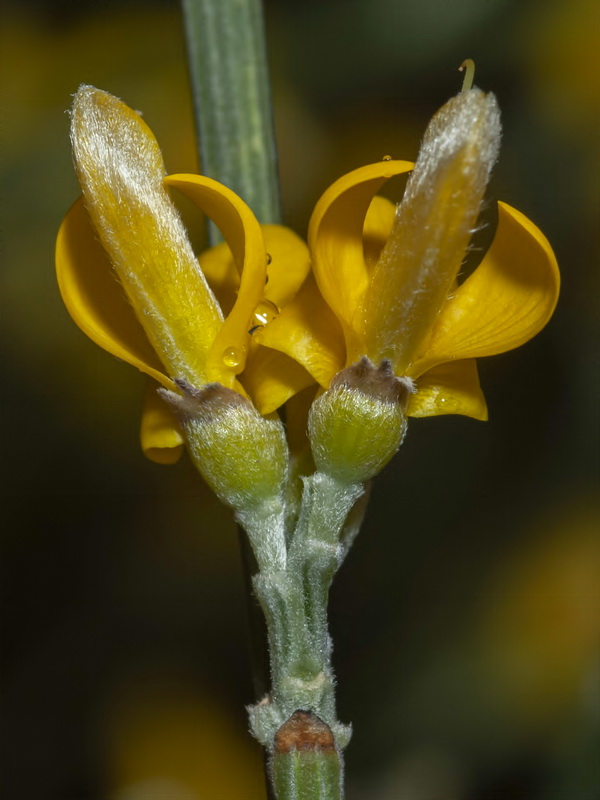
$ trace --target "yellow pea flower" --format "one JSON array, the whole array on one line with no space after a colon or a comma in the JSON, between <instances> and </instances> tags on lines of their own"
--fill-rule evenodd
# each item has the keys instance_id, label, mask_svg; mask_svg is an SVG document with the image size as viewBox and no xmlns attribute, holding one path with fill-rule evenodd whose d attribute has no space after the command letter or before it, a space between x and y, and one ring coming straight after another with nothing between
<instances>
[{"instance_id":1,"label":"yellow pea flower","mask_svg":"<svg viewBox=\"0 0 600 800\"><path fill-rule=\"evenodd\" d=\"M499 112L493 96L472 88L454 97L431 119L416 164L385 159L347 174L327 189L317 204L310 220L308 239L315 282L307 281L296 297L268 327L256 333L261 344L285 352L304 366L323 388L328 388L334 374L365 356L377 363L385 360L396 375L408 379L416 391L409 398L406 415L416 417L454 413L487 420L487 406L479 384L475 358L504 352L528 341L548 322L557 302L560 280L556 260L547 239L525 215L503 203L498 203L498 225L492 245L473 274L458 286L457 279L479 212L491 168L497 156L500 134ZM388 179L413 170L399 208L375 195ZM268 393L268 379L261 389Z\"/></svg>"},{"instance_id":2,"label":"yellow pea flower","mask_svg":"<svg viewBox=\"0 0 600 800\"><path fill-rule=\"evenodd\" d=\"M243 201L220 183L198 175L166 176L158 144L140 116L114 97L91 87L81 87L74 100L72 132L73 148L83 196L68 213L59 232L56 251L58 281L67 309L84 332L105 349L142 370L169 390L176 390L175 378L197 387L214 381L251 397L261 414L269 414L313 381L326 389L337 372L365 356L377 363L386 359L394 373L415 383L405 414L416 417L455 413L486 420L487 408L478 380L475 358L505 351L528 341L548 322L558 299L559 274L552 248L538 228L517 210L499 202L497 230L492 245L474 273L459 286L456 279L475 225L500 138L499 114L493 97L473 88L452 99L432 118L417 163L386 160L352 171L333 184L318 201L309 224L308 247L292 231L280 226L261 226ZM153 389L145 397L141 435L143 451L154 460L170 464L179 457L183 441L178 421ZM172 187L187 195L220 227L226 242L200 255L200 267L167 190ZM376 194L389 178L413 171L399 208Z\"/></svg>"},{"instance_id":3,"label":"yellow pea flower","mask_svg":"<svg viewBox=\"0 0 600 800\"><path fill-rule=\"evenodd\" d=\"M307 246L289 229L273 225L261 227L248 206L226 186L200 175L167 176L159 146L141 116L112 95L83 85L74 97L71 131L74 159L83 194L67 214L59 230L56 247L57 278L62 297L74 321L98 345L141 370L170 391L177 391L176 379L196 387L215 382L246 395L237 377L245 368L252 346L250 331L288 302L310 270ZM169 408L152 388L146 394L141 433L142 447L150 459L170 464L178 459L184 443L179 425ZM171 186L186 194L220 229L228 243L215 248L197 261L177 211L167 192ZM309 373L286 357L272 351L267 355L286 397L313 381ZM259 371L262 359L254 357Z\"/></svg>"}]
</instances>

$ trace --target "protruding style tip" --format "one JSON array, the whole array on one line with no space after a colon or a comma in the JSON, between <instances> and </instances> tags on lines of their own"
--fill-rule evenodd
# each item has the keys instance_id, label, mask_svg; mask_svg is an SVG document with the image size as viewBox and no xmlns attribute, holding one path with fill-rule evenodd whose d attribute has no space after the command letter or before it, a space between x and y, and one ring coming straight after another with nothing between
<instances>
[{"instance_id":1,"label":"protruding style tip","mask_svg":"<svg viewBox=\"0 0 600 800\"><path fill-rule=\"evenodd\" d=\"M475 62L471 59L465 59L459 67L459 71L464 71L465 73L461 89L462 93L473 88L474 75L475 69Z\"/></svg>"}]
</instances>

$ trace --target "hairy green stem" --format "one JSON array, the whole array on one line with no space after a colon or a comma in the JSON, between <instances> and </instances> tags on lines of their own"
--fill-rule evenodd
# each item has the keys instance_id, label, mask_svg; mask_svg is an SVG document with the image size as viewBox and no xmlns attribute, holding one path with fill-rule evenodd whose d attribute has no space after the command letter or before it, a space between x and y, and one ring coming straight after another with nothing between
<instances>
[{"instance_id":1,"label":"hairy green stem","mask_svg":"<svg viewBox=\"0 0 600 800\"><path fill-rule=\"evenodd\" d=\"M277 800L343 800L343 767L341 754L335 751L305 750L294 749L289 752L275 754L271 763L272 780L276 791Z\"/></svg>"},{"instance_id":2,"label":"hairy green stem","mask_svg":"<svg viewBox=\"0 0 600 800\"><path fill-rule=\"evenodd\" d=\"M189 69L193 93L202 173L223 183L238 194L251 208L261 223L280 223L280 205L276 148L273 124L261 0L182 0L188 52ZM208 232L212 243L219 241L220 236L213 225Z\"/></svg>"},{"instance_id":3,"label":"hairy green stem","mask_svg":"<svg viewBox=\"0 0 600 800\"><path fill-rule=\"evenodd\" d=\"M253 587L265 615L270 650L271 690L261 703L249 709L251 727L254 734L270 753L270 773L278 800L340 800L343 796L343 750L350 738L350 729L337 720L331 650L327 621L327 604L330 585L344 554L340 539L350 512L364 492L362 483L346 484L327 474L318 472L303 479L304 488L297 524L287 543L286 559L284 565L276 552L258 559L260 569L253 579ZM241 519L252 543L260 538L263 522L261 514L249 508Z\"/></svg>"}]
</instances>

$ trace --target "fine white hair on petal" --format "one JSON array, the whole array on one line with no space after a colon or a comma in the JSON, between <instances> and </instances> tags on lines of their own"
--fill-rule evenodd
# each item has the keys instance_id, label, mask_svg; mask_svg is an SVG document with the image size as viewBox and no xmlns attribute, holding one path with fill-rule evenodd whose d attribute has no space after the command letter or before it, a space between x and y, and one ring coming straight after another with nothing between
<instances>
[{"instance_id":1,"label":"fine white hair on petal","mask_svg":"<svg viewBox=\"0 0 600 800\"><path fill-rule=\"evenodd\" d=\"M206 344L215 336L221 324L222 314L199 266L180 217L162 182L166 172L159 146L150 130L137 114L115 97L90 86L82 85L75 95L71 115L71 138L74 161L88 212L139 319L168 372L202 384Z\"/></svg>"},{"instance_id":2,"label":"fine white hair on petal","mask_svg":"<svg viewBox=\"0 0 600 800\"><path fill-rule=\"evenodd\" d=\"M446 103L433 117L424 135L415 168L408 183L405 196L406 200L425 189L433 173L437 171L456 157L458 153L463 152L462 167L465 177L469 176L476 189L485 190L492 168L498 157L501 135L500 111L495 96L475 88L459 94Z\"/></svg>"},{"instance_id":3,"label":"fine white hair on petal","mask_svg":"<svg viewBox=\"0 0 600 800\"><path fill-rule=\"evenodd\" d=\"M373 273L362 307L360 321L373 359L390 358L397 374L405 373L425 341L461 267L480 211L491 170L497 158L501 134L500 115L495 96L472 88L455 96L434 115L425 133L413 172L409 178L402 202L398 206L392 230Z\"/></svg>"}]
</instances>

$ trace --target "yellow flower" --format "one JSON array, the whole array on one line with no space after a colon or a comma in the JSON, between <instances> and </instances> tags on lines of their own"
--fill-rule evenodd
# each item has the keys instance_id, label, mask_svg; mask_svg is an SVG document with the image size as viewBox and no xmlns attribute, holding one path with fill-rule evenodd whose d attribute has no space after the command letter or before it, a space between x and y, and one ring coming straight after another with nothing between
<instances>
[{"instance_id":1,"label":"yellow flower","mask_svg":"<svg viewBox=\"0 0 600 800\"><path fill-rule=\"evenodd\" d=\"M141 370L171 391L176 391L175 378L196 387L215 382L246 394L238 379L250 356L259 372L264 361L271 363L287 398L290 385L302 387L313 381L306 371L286 357L272 351L262 358L256 356L249 331L284 306L302 283L309 270L308 247L289 229L273 225L261 227L247 205L229 189L212 179L195 175L166 176L157 141L139 115L116 98L92 87L82 86L75 96L71 128L74 157L83 196L69 211L59 230L56 247L57 276L62 297L74 321L95 343ZM180 427L170 410L152 387L146 394L141 433L142 447L151 459L170 464L179 458L183 443ZM200 267L165 185L183 191L221 230L227 242L207 253Z\"/></svg>"},{"instance_id":2,"label":"yellow flower","mask_svg":"<svg viewBox=\"0 0 600 800\"><path fill-rule=\"evenodd\" d=\"M417 163L387 160L352 171L333 184L318 201L309 223L308 246L290 230L280 226L261 226L243 201L219 182L197 175L166 176L158 145L140 116L115 98L90 87L81 87L75 98L72 119L73 152L84 198L74 204L59 230L56 251L58 281L65 304L79 327L97 343L174 392L176 379L198 387L214 381L248 396L265 416L313 382L327 390L334 374L363 357L388 362L396 375L415 385L405 413L414 417L456 413L486 420L487 413L474 358L503 352L526 342L546 324L556 305L559 288L558 267L549 243L532 222L507 204L498 205L498 226L492 245L473 274L458 286L457 277L475 227L489 174L497 154L500 131L496 100L474 88L456 96L435 115L426 133ZM152 388L147 392L142 420L142 447L150 458L168 464L178 459L183 442L179 423ZM220 228L226 242L196 257L167 191L172 187L187 195ZM376 195L387 180L414 169L400 207Z\"/></svg>"},{"instance_id":3,"label":"yellow flower","mask_svg":"<svg viewBox=\"0 0 600 800\"><path fill-rule=\"evenodd\" d=\"M498 110L493 96L472 88L449 101L432 119L403 199L399 207L375 195L387 180L414 168L410 162L386 160L357 169L338 180L322 195L311 217L308 238L314 275L273 323L257 333L256 339L266 346L283 351L303 365L323 388L328 388L333 375L366 355L375 363L388 359L395 374L413 381L415 392L409 400L406 415L416 417L454 413L487 420L487 406L479 385L475 358L504 352L528 341L547 323L555 307L559 290L559 272L550 244L536 226L520 212L503 203L498 203L498 224L493 243L475 271L459 286L456 279L476 223L489 174L496 157L500 134Z\"/></svg>"}]
</instances>

